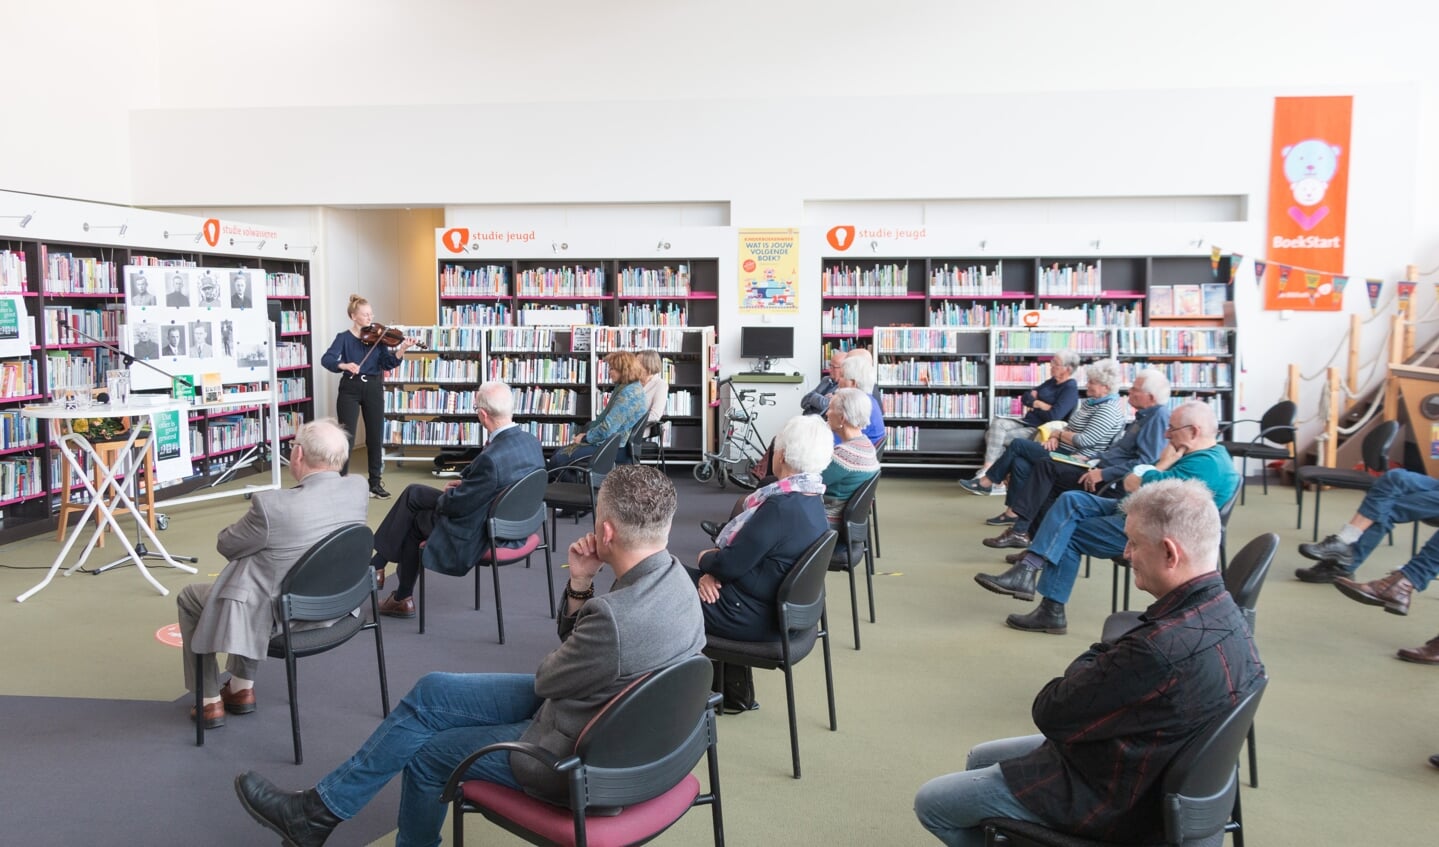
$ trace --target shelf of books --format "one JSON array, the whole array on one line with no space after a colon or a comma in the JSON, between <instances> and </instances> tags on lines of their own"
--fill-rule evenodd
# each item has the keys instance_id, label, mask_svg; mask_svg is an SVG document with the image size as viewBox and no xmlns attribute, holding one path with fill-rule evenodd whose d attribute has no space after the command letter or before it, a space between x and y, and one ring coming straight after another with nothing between
<instances>
[{"instance_id":1,"label":"shelf of books","mask_svg":"<svg viewBox=\"0 0 1439 847\"><path fill-rule=\"evenodd\" d=\"M991 406L989 332L984 328L899 328L881 327L874 330L874 349L887 435L885 465L895 467L958 466L963 457L982 449L983 435Z\"/></svg>"},{"instance_id":2,"label":"shelf of books","mask_svg":"<svg viewBox=\"0 0 1439 847\"><path fill-rule=\"evenodd\" d=\"M1171 384L1170 407L1193 398L1210 404L1219 420L1233 420L1235 413L1235 361L1237 346L1237 331L1231 327L1192 327L1168 324L1161 326L1117 330L1117 349L1125 385L1132 384L1135 373L1142 368L1153 368L1165 373Z\"/></svg>"},{"instance_id":3,"label":"shelf of books","mask_svg":"<svg viewBox=\"0 0 1439 847\"><path fill-rule=\"evenodd\" d=\"M662 437L667 462L696 463L701 460L701 453L712 446L710 403L713 377L712 360L715 338L714 327L593 327L591 339L598 407L602 409L613 386L603 357L609 352L655 350L660 354L662 363L661 376L669 386L663 420L665 425Z\"/></svg>"}]
</instances>

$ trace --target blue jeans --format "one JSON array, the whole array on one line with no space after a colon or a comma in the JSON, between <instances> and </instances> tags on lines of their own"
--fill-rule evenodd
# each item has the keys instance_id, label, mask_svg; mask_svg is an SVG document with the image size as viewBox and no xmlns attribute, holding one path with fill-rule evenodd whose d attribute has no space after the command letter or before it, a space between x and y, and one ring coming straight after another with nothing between
<instances>
[{"instance_id":1,"label":"blue jeans","mask_svg":"<svg viewBox=\"0 0 1439 847\"><path fill-rule=\"evenodd\" d=\"M1439 516L1439 481L1425 475L1399 469L1391 469L1381 476L1366 494L1358 509L1359 514L1374 521L1354 545L1354 569L1363 563L1394 525ZM1418 591L1423 591L1439 571L1439 534L1435 534L1401 570Z\"/></svg>"},{"instance_id":2,"label":"blue jeans","mask_svg":"<svg viewBox=\"0 0 1439 847\"><path fill-rule=\"evenodd\" d=\"M986 474L992 483L1002 483L1007 475L1011 479L1007 488L1011 491L1022 489L1027 481L1033 464L1039 461L1049 461L1049 453L1044 447L1043 443L1028 439L1017 439L1010 442L1002 456L992 464Z\"/></svg>"},{"instance_id":3,"label":"blue jeans","mask_svg":"<svg viewBox=\"0 0 1439 847\"><path fill-rule=\"evenodd\" d=\"M1124 516L1118 513L1119 501L1080 491L1069 491L1062 493L1046 514L1033 539L1030 551L1044 558L1045 562L1036 590L1044 597L1062 604L1067 603L1078 574L1082 555L1110 558L1122 555L1128 540L1124 532Z\"/></svg>"},{"instance_id":4,"label":"blue jeans","mask_svg":"<svg viewBox=\"0 0 1439 847\"><path fill-rule=\"evenodd\" d=\"M494 742L519 740L543 702L534 692L534 675L517 674L468 674L430 673L417 682L353 757L322 779L315 788L327 806L341 819L352 819L399 771L404 770L396 847L434 847L441 843L441 830L449 807L438 799L454 767L476 750ZM518 789L506 752L482 756L466 775Z\"/></svg>"},{"instance_id":5,"label":"blue jeans","mask_svg":"<svg viewBox=\"0 0 1439 847\"><path fill-rule=\"evenodd\" d=\"M938 777L923 785L915 797L915 813L921 824L941 841L952 847L983 847L986 838L978 823L987 818L1006 818L1045 824L1043 820L1020 803L1006 784L998 763L1028 753L1044 742L1044 735L1033 735L983 743L972 749L967 758L965 771Z\"/></svg>"}]
</instances>

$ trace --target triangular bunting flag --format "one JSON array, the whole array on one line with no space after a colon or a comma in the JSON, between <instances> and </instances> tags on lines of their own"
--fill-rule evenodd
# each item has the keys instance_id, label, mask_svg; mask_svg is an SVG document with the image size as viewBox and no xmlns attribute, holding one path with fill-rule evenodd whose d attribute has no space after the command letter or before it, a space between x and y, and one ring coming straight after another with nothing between
<instances>
[{"instance_id":1,"label":"triangular bunting flag","mask_svg":"<svg viewBox=\"0 0 1439 847\"><path fill-rule=\"evenodd\" d=\"M1258 286L1262 287L1263 280L1267 269L1267 262L1256 259L1254 262L1254 271L1256 283Z\"/></svg>"},{"instance_id":2,"label":"triangular bunting flag","mask_svg":"<svg viewBox=\"0 0 1439 847\"><path fill-rule=\"evenodd\" d=\"M1339 296L1341 301L1343 293L1348 282L1348 277L1337 275L1333 277L1334 289Z\"/></svg>"},{"instance_id":3,"label":"triangular bunting flag","mask_svg":"<svg viewBox=\"0 0 1439 847\"><path fill-rule=\"evenodd\" d=\"M1318 289L1321 277L1321 273L1310 271L1304 272L1305 281L1305 285L1311 304L1315 302Z\"/></svg>"},{"instance_id":4,"label":"triangular bunting flag","mask_svg":"<svg viewBox=\"0 0 1439 847\"><path fill-rule=\"evenodd\" d=\"M1413 292L1417 284L1411 281L1401 281L1397 283L1398 289L1399 306L1403 310L1407 310Z\"/></svg>"},{"instance_id":5,"label":"triangular bunting flag","mask_svg":"<svg viewBox=\"0 0 1439 847\"><path fill-rule=\"evenodd\" d=\"M1228 284L1233 286L1239 267L1242 262L1243 258L1242 254L1236 253L1231 255Z\"/></svg>"},{"instance_id":6,"label":"triangular bunting flag","mask_svg":"<svg viewBox=\"0 0 1439 847\"><path fill-rule=\"evenodd\" d=\"M1279 290L1283 291L1287 290L1289 276L1291 272L1292 268L1284 265L1279 265Z\"/></svg>"},{"instance_id":7,"label":"triangular bunting flag","mask_svg":"<svg viewBox=\"0 0 1439 847\"><path fill-rule=\"evenodd\" d=\"M1377 309L1382 289L1382 279L1368 278L1366 281L1366 289L1371 308L1371 313L1377 312Z\"/></svg>"},{"instance_id":8,"label":"triangular bunting flag","mask_svg":"<svg viewBox=\"0 0 1439 847\"><path fill-rule=\"evenodd\" d=\"M1211 247L1211 264L1212 274L1216 279L1218 276L1218 268L1222 253L1221 248L1217 246Z\"/></svg>"}]
</instances>

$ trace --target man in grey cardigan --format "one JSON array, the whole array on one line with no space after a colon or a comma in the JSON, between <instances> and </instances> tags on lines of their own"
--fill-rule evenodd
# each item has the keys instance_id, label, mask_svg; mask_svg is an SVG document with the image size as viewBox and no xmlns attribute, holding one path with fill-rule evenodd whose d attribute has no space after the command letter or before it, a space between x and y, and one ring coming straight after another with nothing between
<instances>
[{"instance_id":1,"label":"man in grey cardigan","mask_svg":"<svg viewBox=\"0 0 1439 847\"><path fill-rule=\"evenodd\" d=\"M252 771L236 777L236 791L250 815L293 845L322 845L339 822L354 817L397 773L405 772L398 816L398 847L438 844L448 806L438 800L452 769L471 753L490 743L519 740L532 742L559 756L569 755L586 725L609 701L637 678L699 653L705 643L703 620L693 582L666 548L677 499L672 483L652 467L629 465L614 469L601 486L595 514L596 531L570 545L565 607L557 622L561 645L542 661L536 675L428 673L402 700L353 757L305 791L285 792ZM551 802L566 802L566 782L527 757L491 755L479 759L467 776L517 788ZM615 574L610 592L595 596L592 581L606 562Z\"/></svg>"},{"instance_id":2,"label":"man in grey cardigan","mask_svg":"<svg viewBox=\"0 0 1439 847\"><path fill-rule=\"evenodd\" d=\"M189 584L178 593L177 602L186 687L194 690L194 654L202 654L203 716L207 729L225 725L225 714L252 714L256 706L253 682L258 661L266 657L269 640L277 630L275 603L283 579L306 550L337 528L366 522L368 494L366 487L338 473L348 454L348 440L342 427L332 419L320 419L299 428L290 455L290 471L298 483L294 488L254 493L245 516L218 534L217 551L229 561L213 584ZM230 680L220 688L215 653L227 653Z\"/></svg>"}]
</instances>

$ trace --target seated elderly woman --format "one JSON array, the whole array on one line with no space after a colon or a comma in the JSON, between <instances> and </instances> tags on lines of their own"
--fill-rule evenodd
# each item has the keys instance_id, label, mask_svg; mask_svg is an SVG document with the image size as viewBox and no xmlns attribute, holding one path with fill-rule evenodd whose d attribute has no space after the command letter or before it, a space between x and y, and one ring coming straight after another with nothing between
<instances>
[{"instance_id":1,"label":"seated elderly woman","mask_svg":"<svg viewBox=\"0 0 1439 847\"><path fill-rule=\"evenodd\" d=\"M1020 418L994 417L985 433L985 452L982 465L974 475L977 480L1000 458L1011 441L1033 438L1039 427L1047 423L1066 420L1075 409L1078 401L1078 390L1074 376L1080 360L1077 353L1068 349L1056 353L1049 362L1049 378L1035 388L1025 392L1020 399L1026 413Z\"/></svg>"},{"instance_id":2,"label":"seated elderly woman","mask_svg":"<svg viewBox=\"0 0 1439 847\"><path fill-rule=\"evenodd\" d=\"M802 553L827 530L822 497L825 489L821 477L833 454L832 437L824 422L813 416L799 416L789 419L775 439L774 464L778 480L747 495L743 510L726 523L715 538L717 546L700 554L696 570L690 571L697 584L707 633L732 640L755 641L779 640L775 601L779 587ZM715 681L725 696L725 710L733 712L755 708L749 668L727 665L727 679Z\"/></svg>"},{"instance_id":3,"label":"seated elderly woman","mask_svg":"<svg viewBox=\"0 0 1439 847\"><path fill-rule=\"evenodd\" d=\"M837 528L845 505L858 488L866 481L879 473L880 469L875 447L863 431L869 420L872 405L870 397L857 388L839 388L831 396L826 415L830 430L839 438L831 461L821 477L825 485L824 506L830 528Z\"/></svg>"},{"instance_id":4,"label":"seated elderly woman","mask_svg":"<svg viewBox=\"0 0 1439 847\"><path fill-rule=\"evenodd\" d=\"M1075 410L1065 430L1044 442L1017 440L1011 442L1004 453L984 475L975 479L961 481L961 485L971 493L986 495L994 492L994 485L1009 477L1008 490L1022 491L1033 463L1050 460L1050 452L1070 453L1081 459L1097 458L1121 433L1125 423L1124 405L1117 390L1122 379L1118 363L1110 358L1086 365L1086 398ZM1003 519L1003 514L992 521Z\"/></svg>"}]
</instances>

